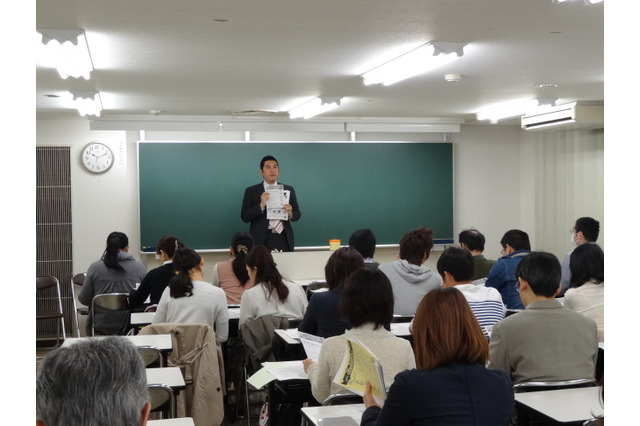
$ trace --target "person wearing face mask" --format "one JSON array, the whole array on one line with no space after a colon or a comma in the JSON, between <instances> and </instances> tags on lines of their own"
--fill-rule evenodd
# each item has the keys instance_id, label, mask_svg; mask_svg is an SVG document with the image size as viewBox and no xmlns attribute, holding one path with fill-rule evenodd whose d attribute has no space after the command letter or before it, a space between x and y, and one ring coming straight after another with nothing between
<instances>
[{"instance_id":1,"label":"person wearing face mask","mask_svg":"<svg viewBox=\"0 0 640 426\"><path fill-rule=\"evenodd\" d=\"M598 239L600 228L600 222L590 217L582 217L577 219L574 226L570 231L570 243L578 246L590 242L595 243ZM570 262L570 257L573 250L570 250L565 256L561 265L561 270L562 274L561 279L561 288L559 296L563 296L566 291L570 286L571 279Z\"/></svg>"}]
</instances>

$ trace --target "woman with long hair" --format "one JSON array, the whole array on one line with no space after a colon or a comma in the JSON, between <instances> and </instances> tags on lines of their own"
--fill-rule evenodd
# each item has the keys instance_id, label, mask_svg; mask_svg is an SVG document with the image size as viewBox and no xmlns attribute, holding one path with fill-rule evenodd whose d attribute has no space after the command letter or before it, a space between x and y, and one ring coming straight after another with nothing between
<instances>
[{"instance_id":1,"label":"woman with long hair","mask_svg":"<svg viewBox=\"0 0 640 426\"><path fill-rule=\"evenodd\" d=\"M409 341L394 335L388 329L393 318L394 300L393 290L388 278L382 271L362 268L359 269L347 278L339 303L339 308L342 318L353 326L343 334L325 339L322 344L317 362L307 359L303 361L303 366L309 377L312 393L317 401L321 403L331 394L350 392L332 381L340 369L347 347L346 338L354 339L363 343L380 361L387 387L391 384L396 374L407 369L415 367L415 358Z\"/></svg>"},{"instance_id":2,"label":"woman with long hair","mask_svg":"<svg viewBox=\"0 0 640 426\"><path fill-rule=\"evenodd\" d=\"M303 319L299 327L299 331L325 338L342 334L350 327L348 323L340 318L339 303L345 280L354 272L364 267L364 261L362 256L355 248L343 247L337 250L330 256L325 268L325 275L327 291L313 293Z\"/></svg>"},{"instance_id":3,"label":"woman with long hair","mask_svg":"<svg viewBox=\"0 0 640 426\"><path fill-rule=\"evenodd\" d=\"M149 271L144 278L137 289L132 291L129 296L129 303L132 309L142 306L149 297L150 305L157 305L161 297L164 290L175 273L172 258L177 248L185 246L174 236L170 235L164 235L158 242L156 248L156 257L162 262L161 266Z\"/></svg>"},{"instance_id":4,"label":"woman with long hair","mask_svg":"<svg viewBox=\"0 0 640 426\"><path fill-rule=\"evenodd\" d=\"M228 261L219 262L214 265L213 273L212 284L221 288L225 292L228 304L239 304L243 292L254 285L250 278L246 268L246 260L248 253L254 246L253 239L249 233L245 232L239 232L233 235L229 249L231 257Z\"/></svg>"},{"instance_id":5,"label":"woman with long hair","mask_svg":"<svg viewBox=\"0 0 640 426\"><path fill-rule=\"evenodd\" d=\"M127 235L121 232L111 232L107 238L105 250L100 260L93 262L86 271L86 276L78 299L81 303L90 307L93 297L99 294L110 293L128 293L135 288L137 283L141 283L147 272L144 265L136 260L129 252L129 241ZM122 327L122 319L107 315L96 310L96 319L101 325L101 332L107 334L119 332ZM90 314L87 321L87 334L91 336L92 322L92 315Z\"/></svg>"},{"instance_id":6,"label":"woman with long hair","mask_svg":"<svg viewBox=\"0 0 640 426\"><path fill-rule=\"evenodd\" d=\"M403 371L396 376L381 409L371 394L371 386L367 383L364 399L366 409L363 414L361 425L470 425L503 426L507 424L514 409L513 383L505 373L485 368L489 356L487 340L462 293L454 287L434 289L424 296L417 309L412 332L417 369Z\"/></svg>"},{"instance_id":7,"label":"woman with long hair","mask_svg":"<svg viewBox=\"0 0 640 426\"><path fill-rule=\"evenodd\" d=\"M268 315L276 315L285 317L302 319L308 304L306 293L299 284L284 280L277 268L270 251L262 245L258 245L249 252L246 261L246 266L249 277L256 285L245 291L241 296L239 326L249 319L253 319Z\"/></svg>"},{"instance_id":8,"label":"woman with long hair","mask_svg":"<svg viewBox=\"0 0 640 426\"><path fill-rule=\"evenodd\" d=\"M228 331L229 315L224 291L204 281L204 259L194 250L187 247L180 247L174 252L173 260L175 275L170 281L168 286L163 293L152 323L201 323L211 325L215 332L218 343L226 342L228 338Z\"/></svg>"}]
</instances>

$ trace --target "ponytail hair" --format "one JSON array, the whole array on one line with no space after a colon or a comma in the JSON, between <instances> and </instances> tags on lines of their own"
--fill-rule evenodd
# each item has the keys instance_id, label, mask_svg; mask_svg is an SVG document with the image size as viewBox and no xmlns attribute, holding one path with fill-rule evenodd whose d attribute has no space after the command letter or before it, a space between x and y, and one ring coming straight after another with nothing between
<instances>
[{"instance_id":1,"label":"ponytail hair","mask_svg":"<svg viewBox=\"0 0 640 426\"><path fill-rule=\"evenodd\" d=\"M184 244L178 240L179 239L172 235L166 235L161 237L157 244L156 249L156 253L159 254L163 250L169 258L173 258L176 250L180 248L184 247Z\"/></svg>"},{"instance_id":2,"label":"ponytail hair","mask_svg":"<svg viewBox=\"0 0 640 426\"><path fill-rule=\"evenodd\" d=\"M282 276L277 269L276 265L270 252L265 246L259 245L251 250L247 256L246 263L249 268L256 269L256 284L260 283L265 287L267 299L275 292L280 302L285 302L289 294L289 290L283 282Z\"/></svg>"},{"instance_id":3,"label":"ponytail hair","mask_svg":"<svg viewBox=\"0 0 640 426\"><path fill-rule=\"evenodd\" d=\"M176 250L173 256L173 263L176 274L169 282L170 296L173 298L188 297L193 295L193 284L190 275L190 271L194 268L199 266L201 262L201 256L194 250L183 245Z\"/></svg>"},{"instance_id":4,"label":"ponytail hair","mask_svg":"<svg viewBox=\"0 0 640 426\"><path fill-rule=\"evenodd\" d=\"M253 247L254 244L253 239L249 233L245 232L238 232L233 237L231 243L231 250L234 257L232 264L232 268L235 275L239 281L243 288L250 279L246 269L246 260L248 253Z\"/></svg>"},{"instance_id":5,"label":"ponytail hair","mask_svg":"<svg viewBox=\"0 0 640 426\"><path fill-rule=\"evenodd\" d=\"M125 269L119 264L119 252L130 244L127 236L121 232L113 231L115 232L110 233L106 242L106 248L102 259L107 267L121 272Z\"/></svg>"}]
</instances>

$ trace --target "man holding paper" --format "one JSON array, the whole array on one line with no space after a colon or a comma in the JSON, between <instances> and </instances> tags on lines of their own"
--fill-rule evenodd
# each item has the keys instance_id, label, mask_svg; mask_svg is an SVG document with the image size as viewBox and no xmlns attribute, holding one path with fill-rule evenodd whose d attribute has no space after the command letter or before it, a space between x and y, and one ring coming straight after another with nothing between
<instances>
[{"instance_id":1,"label":"man holding paper","mask_svg":"<svg viewBox=\"0 0 640 426\"><path fill-rule=\"evenodd\" d=\"M264 178L263 182L245 189L241 213L242 220L246 223L250 223L250 233L256 245L263 245L273 251L294 251L294 236L291 223L299 220L301 215L294 188L288 185L278 184L279 168L278 161L271 155L264 157L260 163L260 175Z\"/></svg>"}]
</instances>

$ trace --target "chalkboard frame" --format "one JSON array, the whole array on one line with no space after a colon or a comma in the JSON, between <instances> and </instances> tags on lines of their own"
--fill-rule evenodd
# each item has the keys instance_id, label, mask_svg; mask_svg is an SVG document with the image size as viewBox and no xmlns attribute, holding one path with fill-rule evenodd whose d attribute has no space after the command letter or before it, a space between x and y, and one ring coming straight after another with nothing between
<instances>
[{"instance_id":1,"label":"chalkboard frame","mask_svg":"<svg viewBox=\"0 0 640 426\"><path fill-rule=\"evenodd\" d=\"M141 251L154 252L157 240L164 234L174 234L195 249L205 251L227 250L233 232L248 231L249 225L240 221L240 208L245 187L262 182L258 164L263 155L274 155L280 163L280 182L295 187L302 214L300 221L293 223L296 240L296 250L328 248L329 239L339 239L346 245L350 233L359 228L370 227L376 234L379 246L395 245L406 231L421 226L433 227L436 243L453 244L454 202L454 147L452 142L401 142L397 141L319 142L272 141L257 142L217 141L185 142L181 141L138 141L138 201ZM318 224L329 222L330 216L334 226L316 230ZM217 162L212 154L217 146L223 162ZM380 214L380 207L386 204L390 208ZM312 159L303 164L299 157ZM377 216L369 216L374 209Z\"/></svg>"}]
</instances>

